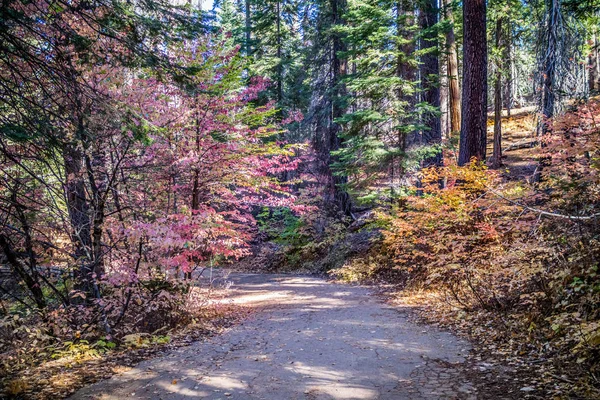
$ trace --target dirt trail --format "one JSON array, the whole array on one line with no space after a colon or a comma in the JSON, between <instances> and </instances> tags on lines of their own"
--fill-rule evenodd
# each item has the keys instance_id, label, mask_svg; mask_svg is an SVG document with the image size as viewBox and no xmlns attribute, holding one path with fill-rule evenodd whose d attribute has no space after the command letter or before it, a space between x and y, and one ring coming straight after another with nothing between
<instances>
[{"instance_id":1,"label":"dirt trail","mask_svg":"<svg viewBox=\"0 0 600 400\"><path fill-rule=\"evenodd\" d=\"M505 180L512 180L527 181L531 179L536 169L538 153L536 138L536 128L537 118L535 112L535 107L526 107L512 110L511 118L506 116L506 110L503 110L502 125L503 169ZM493 151L493 132L494 126L493 113L487 122L488 146L487 153L490 158Z\"/></svg>"},{"instance_id":2,"label":"dirt trail","mask_svg":"<svg viewBox=\"0 0 600 400\"><path fill-rule=\"evenodd\" d=\"M311 399L477 399L475 388L454 367L463 362L470 345L450 334L410 322L407 313L383 304L364 287L334 284L314 277L283 275L261 275L239 274L230 277L234 302L263 306L261 310L241 324L218 336L175 351L159 358L143 362L130 371L82 389L72 399L117 399L132 398L155 399L267 399L280 400Z\"/></svg>"}]
</instances>

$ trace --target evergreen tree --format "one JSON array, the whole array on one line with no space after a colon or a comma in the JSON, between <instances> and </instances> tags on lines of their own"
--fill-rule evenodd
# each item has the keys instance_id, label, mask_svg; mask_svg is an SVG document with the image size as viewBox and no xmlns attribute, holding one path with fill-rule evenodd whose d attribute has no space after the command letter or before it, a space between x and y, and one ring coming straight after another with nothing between
<instances>
[{"instance_id":1,"label":"evergreen tree","mask_svg":"<svg viewBox=\"0 0 600 400\"><path fill-rule=\"evenodd\" d=\"M370 188L389 173L399 176L405 167L404 156L410 137L417 129L414 123L416 116L414 96L416 92L416 81L407 79L403 73L406 65L416 69L417 63L414 54L407 54L405 50L414 46L413 26L406 27L407 21L414 23L405 15L401 3L390 1L363 0L350 2L347 15L347 25L338 29L343 32L348 49L347 54L351 72L346 79L349 92L349 112L340 120L345 126L343 136L346 146L335 153L340 158L335 167L340 173L349 177L348 189L362 200L372 199L379 194Z\"/></svg>"},{"instance_id":2,"label":"evergreen tree","mask_svg":"<svg viewBox=\"0 0 600 400\"><path fill-rule=\"evenodd\" d=\"M442 132L442 135L449 139L452 134L460 131L460 122L461 114L460 107L459 62L455 31L455 25L453 5L450 0L442 0L443 6L442 10L443 18L443 23L442 30L444 33L444 46L441 59L441 63L443 63L445 68L440 68L446 70L446 76L439 78L447 82L447 99L446 99L448 111L446 132Z\"/></svg>"},{"instance_id":3,"label":"evergreen tree","mask_svg":"<svg viewBox=\"0 0 600 400\"><path fill-rule=\"evenodd\" d=\"M424 144L432 145L441 144L442 137L439 112L440 100L439 77L439 66L438 57L439 53L437 36L438 32L439 11L436 0L421 0L419 5L420 51L420 79L421 99L428 107L423 114L422 118L422 122L424 126L422 135ZM426 165L441 165L442 161L442 154L439 152L425 160Z\"/></svg>"},{"instance_id":4,"label":"evergreen tree","mask_svg":"<svg viewBox=\"0 0 600 400\"><path fill-rule=\"evenodd\" d=\"M311 96L306 121L311 130L312 142L317 154L317 170L325 182L326 203L333 204L346 215L351 215L351 203L346 189L347 177L342 173L334 173L334 166L338 160L337 151L345 146L341 123L347 109L346 98L347 91L345 79L348 72L348 68L343 28L346 24L347 3L343 0L317 0L305 8L306 21L301 25L306 28L304 39L310 46L306 60L311 79Z\"/></svg>"},{"instance_id":5,"label":"evergreen tree","mask_svg":"<svg viewBox=\"0 0 600 400\"><path fill-rule=\"evenodd\" d=\"M227 38L227 44L231 47L240 46L242 49L246 43L246 31L244 11L236 0L216 0L213 6L218 10L216 26L220 29L222 34Z\"/></svg>"},{"instance_id":6,"label":"evergreen tree","mask_svg":"<svg viewBox=\"0 0 600 400\"><path fill-rule=\"evenodd\" d=\"M218 9L219 28L229 36L228 42L234 45L238 45L246 59L246 65L249 76L258 76L267 77L272 83L262 95L262 103L274 100L284 117L291 108L296 109L306 104L306 100L297 94L306 95L306 91L303 87L305 77L301 54L302 45L300 21L300 2L293 0L245 1L221 0L215 5Z\"/></svg>"},{"instance_id":7,"label":"evergreen tree","mask_svg":"<svg viewBox=\"0 0 600 400\"><path fill-rule=\"evenodd\" d=\"M464 35L463 52L463 57L465 68L463 75L462 115L461 122L460 147L458 161L459 165L466 165L473 157L480 161L485 161L487 140L487 62L488 56L486 32L486 0L465 0L463 6Z\"/></svg>"},{"instance_id":8,"label":"evergreen tree","mask_svg":"<svg viewBox=\"0 0 600 400\"><path fill-rule=\"evenodd\" d=\"M368 201L398 193L398 187L404 184L407 171L419 167L419 160L435 158L438 162L439 146L420 147L421 144L440 144L439 105L439 90L437 72L436 9L429 10L428 17L415 18L415 4L408 1L389 1L361 0L350 2L346 26L339 28L343 33L348 47L347 55L351 72L346 79L349 92L349 112L340 120L344 125L344 147L335 153L340 159L334 166L339 173L349 177L347 188L362 201ZM427 27L424 36L417 35L419 23ZM425 49L417 52L415 48L418 40ZM417 69L421 72L421 83L417 79Z\"/></svg>"}]
</instances>

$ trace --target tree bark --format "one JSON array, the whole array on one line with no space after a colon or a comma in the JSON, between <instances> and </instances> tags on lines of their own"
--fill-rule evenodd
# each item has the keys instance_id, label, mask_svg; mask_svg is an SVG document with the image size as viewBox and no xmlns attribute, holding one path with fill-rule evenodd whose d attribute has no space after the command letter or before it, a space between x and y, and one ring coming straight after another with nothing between
<instances>
[{"instance_id":1,"label":"tree bark","mask_svg":"<svg viewBox=\"0 0 600 400\"><path fill-rule=\"evenodd\" d=\"M463 5L464 36L463 43L463 58L464 62L462 108L462 122L460 140L458 164L463 165L469 163L471 159L475 158L480 161L485 161L486 153L487 91L487 58L486 17L486 0L464 0Z\"/></svg>"},{"instance_id":2,"label":"tree bark","mask_svg":"<svg viewBox=\"0 0 600 400\"><path fill-rule=\"evenodd\" d=\"M440 79L440 102L441 124L441 131L442 141L450 140L451 134L450 98L448 67L448 56L447 52L445 52L440 55L439 59ZM446 41L444 38L442 43L440 44L442 48L446 48Z\"/></svg>"},{"instance_id":3,"label":"tree bark","mask_svg":"<svg viewBox=\"0 0 600 400\"><path fill-rule=\"evenodd\" d=\"M505 93L503 102L505 107L507 111L507 116L510 117L511 115L511 110L513 106L513 99L514 95L513 90L513 78L514 80L513 71L514 66L513 51L513 32L512 27L513 23L509 17L505 17L506 25L506 35L504 38L504 46L506 57L506 62L508 63L508 67L506 70L507 75L506 79L504 83L505 89Z\"/></svg>"},{"instance_id":4,"label":"tree bark","mask_svg":"<svg viewBox=\"0 0 600 400\"><path fill-rule=\"evenodd\" d=\"M443 0L445 19L451 23L450 28L446 34L446 43L449 89L450 96L449 100L450 114L450 129L452 133L460 132L461 124L461 98L459 81L458 60L458 55L453 24L454 26L454 19L450 0Z\"/></svg>"},{"instance_id":5,"label":"tree bark","mask_svg":"<svg viewBox=\"0 0 600 400\"><path fill-rule=\"evenodd\" d=\"M105 194L107 189L105 181L97 182L95 178L92 162L87 155L85 161L92 198L92 208L93 212L92 225L92 251L91 268L94 274L98 277L102 276L105 271L104 260L104 256L102 248L102 241L104 224L106 200ZM95 157L95 165L100 161L97 153Z\"/></svg>"},{"instance_id":6,"label":"tree bark","mask_svg":"<svg viewBox=\"0 0 600 400\"><path fill-rule=\"evenodd\" d=\"M440 105L439 70L437 40L437 35L430 30L438 21L438 17L437 0L426 0L422 4L419 16L419 23L422 33L420 39L420 49L427 52L421 57L420 72L421 78L422 100L430 105L439 109ZM426 113L423 117L423 123L428 129L424 130L423 135L423 140L425 144L432 145L441 144L441 134L440 117L433 113ZM443 161L441 152L425 161L425 165L439 165Z\"/></svg>"},{"instance_id":7,"label":"tree bark","mask_svg":"<svg viewBox=\"0 0 600 400\"><path fill-rule=\"evenodd\" d=\"M498 168L501 166L502 150L501 146L502 136L502 114L502 72L500 62L500 60L497 60L494 88L494 125L493 148L493 153L491 161L491 168ZM497 50L503 45L502 34L503 25L502 23L503 17L499 17L496 22L495 42Z\"/></svg>"},{"instance_id":8,"label":"tree bark","mask_svg":"<svg viewBox=\"0 0 600 400\"><path fill-rule=\"evenodd\" d=\"M91 229L90 206L86 193L83 167L84 161L83 151L75 144L71 143L65 145L63 149L63 155L65 174L65 190L67 207L71 226L71 240L75 248L75 256L78 267L75 274L78 281L78 288L88 293L93 293L92 276L93 271L91 263L92 259L92 244Z\"/></svg>"},{"instance_id":9,"label":"tree bark","mask_svg":"<svg viewBox=\"0 0 600 400\"><path fill-rule=\"evenodd\" d=\"M548 12L547 27L546 53L545 55L542 85L542 114L543 120L541 124L541 133L546 134L549 130L549 126L548 122L554 115L556 98L555 91L555 78L557 58L558 33L557 30L560 17L560 0L547 0L547 14Z\"/></svg>"},{"instance_id":10,"label":"tree bark","mask_svg":"<svg viewBox=\"0 0 600 400\"><path fill-rule=\"evenodd\" d=\"M599 82L598 61L598 45L596 36L594 33L591 43L591 50L588 59L589 81L588 79L589 87L589 92L593 93L597 92L600 88Z\"/></svg>"}]
</instances>

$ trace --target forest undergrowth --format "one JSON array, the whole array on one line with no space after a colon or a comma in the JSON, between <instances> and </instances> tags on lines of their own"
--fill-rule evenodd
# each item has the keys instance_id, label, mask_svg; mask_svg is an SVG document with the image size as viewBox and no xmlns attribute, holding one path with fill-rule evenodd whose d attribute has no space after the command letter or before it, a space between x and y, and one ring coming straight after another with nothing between
<instances>
[{"instance_id":1,"label":"forest undergrowth","mask_svg":"<svg viewBox=\"0 0 600 400\"><path fill-rule=\"evenodd\" d=\"M109 378L114 374L126 371L141 361L215 335L236 323L248 313L247 309L226 300L227 288L217 286L208 288L204 279L200 279L202 285L190 285L178 288L184 293L173 294L172 301L166 301L164 288L157 292L162 294L159 298L144 298L141 292L135 294L132 306L126 316L124 325L128 330L117 332L112 336L101 335L93 326L85 324L86 318L76 318L77 314L86 314L81 310L72 309L66 310L72 317L55 316L56 320L39 321L32 315L22 318L12 317L3 319L0 323L0 343L2 350L0 361L1 395L8 398L45 399L65 398L85 385ZM160 309L155 308L160 303Z\"/></svg>"},{"instance_id":2,"label":"forest undergrowth","mask_svg":"<svg viewBox=\"0 0 600 400\"><path fill-rule=\"evenodd\" d=\"M391 206L387 204L367 211L349 226L326 222L326 216L313 213L303 217L272 215L267 237L275 238L251 263L272 270L299 270L325 272L342 281L378 284L391 301L414 306L423 320L459 331L473 339L477 353L513 367L525 391L534 391L558 398L594 398L600 394L600 279L598 273L600 250L600 160L598 152L600 145L600 102L596 100L577 107L554 122L550 133L540 139L541 146L534 147L536 140L529 129L534 116L527 114L506 119L507 145L503 168L492 170L476 162L461 168L449 160L444 166L422 170L421 187ZM452 160L453 152L446 151L446 159Z\"/></svg>"},{"instance_id":3,"label":"forest undergrowth","mask_svg":"<svg viewBox=\"0 0 600 400\"><path fill-rule=\"evenodd\" d=\"M528 396L599 397L600 380L599 255L600 182L599 139L600 101L578 102L600 92L600 6L597 1L555 0L549 1L411 1L347 0L182 2L169 0L124 1L9 0L0 4L0 329L0 397L58 398L132 360L211 334L232 323L246 311L219 305L219 291L207 290L201 278L203 270L234 266L243 270L326 273L342 281L378 283L394 298L420 306L428 321L452 326L472 336L482 352L495 353L502 362L517 363ZM520 113L501 119L517 106Z\"/></svg>"}]
</instances>

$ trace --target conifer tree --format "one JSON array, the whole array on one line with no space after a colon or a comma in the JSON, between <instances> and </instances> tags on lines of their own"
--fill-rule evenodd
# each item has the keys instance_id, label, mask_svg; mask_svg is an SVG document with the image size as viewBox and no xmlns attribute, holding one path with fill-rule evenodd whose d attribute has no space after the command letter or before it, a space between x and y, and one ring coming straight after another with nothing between
<instances>
[{"instance_id":1,"label":"conifer tree","mask_svg":"<svg viewBox=\"0 0 600 400\"><path fill-rule=\"evenodd\" d=\"M480 161L485 161L487 138L486 128L487 116L487 61L488 57L486 31L486 0L465 0L463 4L463 22L464 26L463 61L465 66L463 76L462 112L459 156L458 161L459 165L465 165L475 158Z\"/></svg>"},{"instance_id":2,"label":"conifer tree","mask_svg":"<svg viewBox=\"0 0 600 400\"><path fill-rule=\"evenodd\" d=\"M441 140L440 133L438 70L436 30L437 9L431 8L427 17L415 18L416 3L409 1L383 1L366 0L350 2L347 18L347 25L342 28L348 49L347 54L351 72L346 79L349 95L349 111L341 120L345 126L343 134L345 146L335 153L340 158L335 165L336 171L349 177L348 189L362 201L368 201L398 193L398 189L405 181L407 171L418 166L421 159L440 161L439 147L419 147L420 144L439 144ZM426 27L426 34L421 36L416 35L419 25ZM416 53L417 40L425 50ZM389 182L384 188L374 183L383 181ZM421 72L422 78L420 84L417 78L417 69ZM416 101L419 93L423 101ZM417 133L422 132L422 139Z\"/></svg>"},{"instance_id":3,"label":"conifer tree","mask_svg":"<svg viewBox=\"0 0 600 400\"><path fill-rule=\"evenodd\" d=\"M438 55L439 53L437 35L437 25L439 18L437 4L437 0L421 0L419 7L420 49L420 78L421 98L427 107L424 111L422 118L423 122L423 143L430 145L440 145L442 140L440 121L439 108L440 104L439 71ZM426 165L440 165L442 161L441 151L437 153L426 159Z\"/></svg>"},{"instance_id":4,"label":"conifer tree","mask_svg":"<svg viewBox=\"0 0 600 400\"><path fill-rule=\"evenodd\" d=\"M445 39L444 43L446 56L444 60L447 66L448 95L449 121L449 130L450 134L455 133L460 131L460 123L461 113L459 75L458 56L455 33L453 7L452 3L448 0L443 0L443 10L444 21L446 24Z\"/></svg>"}]
</instances>

